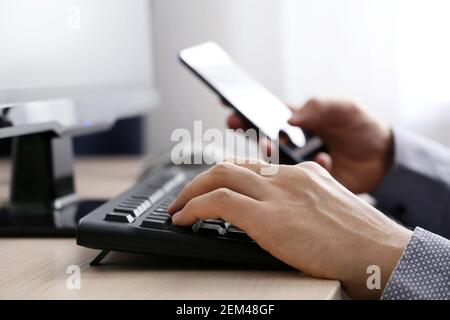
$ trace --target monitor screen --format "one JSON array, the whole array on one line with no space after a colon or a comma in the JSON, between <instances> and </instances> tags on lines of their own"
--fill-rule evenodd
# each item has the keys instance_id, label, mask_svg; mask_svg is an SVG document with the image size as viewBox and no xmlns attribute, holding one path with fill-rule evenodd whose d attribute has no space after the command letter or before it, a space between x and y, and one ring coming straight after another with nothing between
<instances>
[{"instance_id":1,"label":"monitor screen","mask_svg":"<svg viewBox=\"0 0 450 320\"><path fill-rule=\"evenodd\" d=\"M32 107L20 111L20 116L16 115L23 125L32 119L23 115L28 112L40 114L40 121L52 119L51 109L61 108L57 113L65 118L70 117L72 126L92 126L99 122L111 121L129 114L133 115L150 106L154 100L151 40L150 0L143 0L0 0L0 109L32 102ZM44 108L46 115L36 110L36 106ZM49 100L50 104L42 103Z\"/></svg>"}]
</instances>

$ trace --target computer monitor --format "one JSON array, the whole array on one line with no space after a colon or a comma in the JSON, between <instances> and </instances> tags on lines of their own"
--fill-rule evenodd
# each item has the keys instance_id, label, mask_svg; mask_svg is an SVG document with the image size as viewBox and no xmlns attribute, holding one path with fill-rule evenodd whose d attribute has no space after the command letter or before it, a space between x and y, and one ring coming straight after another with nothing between
<instances>
[{"instance_id":1,"label":"computer monitor","mask_svg":"<svg viewBox=\"0 0 450 320\"><path fill-rule=\"evenodd\" d=\"M46 216L75 203L73 181L71 137L76 136L110 128L117 120L145 113L157 103L157 97L153 80L152 55L151 11L150 0L0 0L0 138L13 137L13 169L10 201L7 212L22 221L31 221L29 217ZM41 181L32 181L33 174Z\"/></svg>"},{"instance_id":2,"label":"computer monitor","mask_svg":"<svg viewBox=\"0 0 450 320\"><path fill-rule=\"evenodd\" d=\"M149 0L121 1L117 0L0 0L0 109L5 121L10 120L12 127L7 127L0 130L0 137L15 136L23 131L28 133L49 128L59 133L76 132L90 132L97 127L104 128L120 118L142 113L154 103L155 93L153 89L150 11Z\"/></svg>"}]
</instances>

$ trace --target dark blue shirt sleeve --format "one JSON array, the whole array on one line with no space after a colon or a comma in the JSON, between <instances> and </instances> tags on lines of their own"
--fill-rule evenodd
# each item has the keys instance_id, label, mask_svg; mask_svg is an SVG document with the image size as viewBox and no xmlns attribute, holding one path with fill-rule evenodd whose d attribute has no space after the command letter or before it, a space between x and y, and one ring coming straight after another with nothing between
<instances>
[{"instance_id":1,"label":"dark blue shirt sleeve","mask_svg":"<svg viewBox=\"0 0 450 320\"><path fill-rule=\"evenodd\" d=\"M409 227L414 228L419 226L446 238L450 238L450 151L439 144L411 133L399 130L394 130L394 165L374 195L377 200L379 209Z\"/></svg>"}]
</instances>

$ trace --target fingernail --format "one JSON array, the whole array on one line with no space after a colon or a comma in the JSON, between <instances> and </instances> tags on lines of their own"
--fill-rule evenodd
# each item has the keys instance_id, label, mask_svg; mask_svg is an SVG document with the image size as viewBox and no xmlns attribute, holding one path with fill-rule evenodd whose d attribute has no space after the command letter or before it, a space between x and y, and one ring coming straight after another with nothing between
<instances>
[{"instance_id":1,"label":"fingernail","mask_svg":"<svg viewBox=\"0 0 450 320\"><path fill-rule=\"evenodd\" d=\"M172 223L177 224L177 220L179 219L179 213L177 213L173 215L172 218Z\"/></svg>"}]
</instances>

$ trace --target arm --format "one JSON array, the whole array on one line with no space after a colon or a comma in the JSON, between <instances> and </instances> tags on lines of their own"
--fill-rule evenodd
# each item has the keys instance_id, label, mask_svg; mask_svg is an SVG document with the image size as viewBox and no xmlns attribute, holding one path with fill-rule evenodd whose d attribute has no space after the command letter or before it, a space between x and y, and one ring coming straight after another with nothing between
<instances>
[{"instance_id":1,"label":"arm","mask_svg":"<svg viewBox=\"0 0 450 320\"><path fill-rule=\"evenodd\" d=\"M382 295L382 299L389 300L424 299L431 300L450 300L450 241L417 227L403 255L395 269Z\"/></svg>"},{"instance_id":2,"label":"arm","mask_svg":"<svg viewBox=\"0 0 450 320\"><path fill-rule=\"evenodd\" d=\"M201 174L186 186L169 208L174 225L190 226L199 220L220 219L227 221L243 230L263 248L274 256L295 268L315 277L340 280L347 293L354 298L379 298L389 278L412 235L411 231L399 225L343 187L325 170L314 163L305 163L295 166L279 166L238 160L236 164L225 162ZM379 267L379 286L372 288L368 285L368 268L373 266Z\"/></svg>"},{"instance_id":3,"label":"arm","mask_svg":"<svg viewBox=\"0 0 450 320\"><path fill-rule=\"evenodd\" d=\"M336 100L310 100L303 108L293 110L294 115L290 123L315 132L323 138L328 148L328 153L319 154L315 160L347 188L354 193L374 193L378 198L380 205L388 211L395 212L396 218L410 225L419 225L426 226L435 232L449 228L448 215L445 214L448 207L449 177L450 160L448 151L426 140L393 130L384 122L360 107L348 101ZM449 241L418 228L407 247L397 258L391 269L387 271L385 264L381 269L389 273L390 278L383 295L383 299L429 298L434 299L437 295L428 295L423 292L439 290L449 292L450 283L448 266L450 246ZM233 128L243 127L243 122L234 115L229 118L229 126ZM374 254L371 260L376 266L385 259ZM357 211L362 214L361 219L366 219L365 211ZM429 284L430 275L437 281ZM439 252L434 251L436 247L440 248ZM356 263L350 269L355 270ZM321 196L324 203L328 202ZM421 267L425 269L414 270Z\"/></svg>"},{"instance_id":4,"label":"arm","mask_svg":"<svg viewBox=\"0 0 450 320\"><path fill-rule=\"evenodd\" d=\"M374 194L378 201L378 205L383 212L388 213L401 222L412 227L419 226L450 239L450 151L435 143L407 132L394 130L394 163L390 171Z\"/></svg>"},{"instance_id":5,"label":"arm","mask_svg":"<svg viewBox=\"0 0 450 320\"><path fill-rule=\"evenodd\" d=\"M450 239L450 151L436 143L408 132L392 129L383 121L362 108L348 101L332 100L311 100L302 108L294 110L294 116L291 123L314 131L323 138L329 149L329 153L319 155L315 160L324 167L340 182L354 193L370 193L375 195L378 200L380 209L410 227L420 226Z\"/></svg>"}]
</instances>

